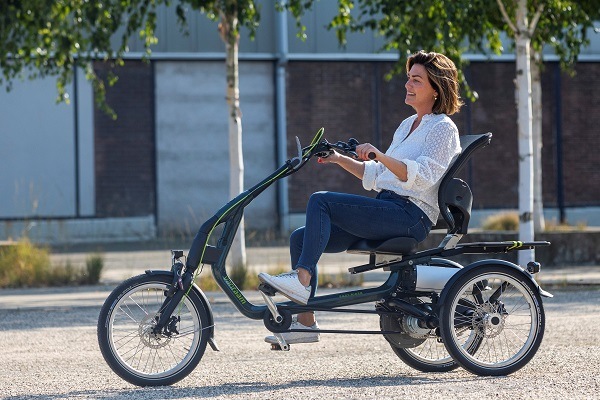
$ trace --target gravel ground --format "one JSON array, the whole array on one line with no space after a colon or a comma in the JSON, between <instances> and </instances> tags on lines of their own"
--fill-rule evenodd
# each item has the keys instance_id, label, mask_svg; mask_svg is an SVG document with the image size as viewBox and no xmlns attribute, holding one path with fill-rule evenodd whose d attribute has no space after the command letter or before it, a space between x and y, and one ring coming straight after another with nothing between
<instances>
[{"instance_id":1,"label":"gravel ground","mask_svg":"<svg viewBox=\"0 0 600 400\"><path fill-rule=\"evenodd\" d=\"M213 305L216 323L216 339L222 351L214 352L208 348L201 362L194 372L172 387L140 388L130 385L116 376L105 363L99 351L96 336L96 324L99 307L52 307L28 310L0 310L0 358L3 367L0 371L0 398L5 399L186 399L202 398L219 399L232 398L255 399L359 399L406 398L414 399L461 398L475 396L500 399L581 399L600 398L600 304L600 289L575 290L566 288L554 292L555 298L545 300L547 322L544 340L536 356L526 367L507 377L478 377L460 369L446 373L421 373L405 365L396 357L383 337L375 335L323 335L320 343L293 345L290 352L272 352L263 340L266 330L260 321L249 320L240 315L230 304L222 302ZM319 313L318 318L322 329L378 329L378 319L371 315L356 315Z\"/></svg>"}]
</instances>

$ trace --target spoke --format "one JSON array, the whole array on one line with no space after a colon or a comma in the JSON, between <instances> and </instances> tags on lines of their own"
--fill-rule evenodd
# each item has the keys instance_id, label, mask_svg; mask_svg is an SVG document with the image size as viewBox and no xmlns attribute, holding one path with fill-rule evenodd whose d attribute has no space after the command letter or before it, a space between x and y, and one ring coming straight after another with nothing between
<instances>
[{"instance_id":1,"label":"spoke","mask_svg":"<svg viewBox=\"0 0 600 400\"><path fill-rule=\"evenodd\" d=\"M164 292L162 283L151 283L145 286L134 288L123 296L116 305L110 328L112 348L123 366L141 376L153 376L167 374L171 371L176 371L184 367L184 361L189 359L192 350L201 340L201 331L210 327L202 327L202 322L190 305L191 299L186 297L180 304L178 328L180 333L170 337L160 335L156 336L146 333L141 338L140 333L152 328L153 321L151 310L159 310L164 301L162 297Z\"/></svg>"},{"instance_id":2,"label":"spoke","mask_svg":"<svg viewBox=\"0 0 600 400\"><path fill-rule=\"evenodd\" d=\"M147 317L149 315L147 311L143 308L130 296L131 297L129 297L132 302L143 312L144 312ZM142 295L142 301L143 299L143 293Z\"/></svg>"},{"instance_id":3,"label":"spoke","mask_svg":"<svg viewBox=\"0 0 600 400\"><path fill-rule=\"evenodd\" d=\"M135 318L127 313L122 307L123 306L119 306L118 308L121 312L121 313L125 315L134 322L137 323L139 323ZM129 311L129 307L126 305L125 305L127 308Z\"/></svg>"}]
</instances>

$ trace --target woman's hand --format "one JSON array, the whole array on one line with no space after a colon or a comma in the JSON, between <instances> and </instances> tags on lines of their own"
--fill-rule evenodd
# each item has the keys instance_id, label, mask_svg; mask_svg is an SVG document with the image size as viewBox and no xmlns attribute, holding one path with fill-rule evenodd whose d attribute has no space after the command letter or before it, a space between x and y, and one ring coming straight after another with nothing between
<instances>
[{"instance_id":1,"label":"woman's hand","mask_svg":"<svg viewBox=\"0 0 600 400\"><path fill-rule=\"evenodd\" d=\"M334 151L332 154L325 158L321 157L318 158L318 162L322 164L326 164L333 163L338 165L358 178L362 179L364 172L364 163L360 161L350 157L338 153Z\"/></svg>"},{"instance_id":2,"label":"woman's hand","mask_svg":"<svg viewBox=\"0 0 600 400\"><path fill-rule=\"evenodd\" d=\"M370 152L375 154L375 159L376 159L383 155L383 153L370 143L365 143L358 145L356 148L356 152L359 157L359 159L364 160L370 160L369 156Z\"/></svg>"},{"instance_id":3,"label":"woman's hand","mask_svg":"<svg viewBox=\"0 0 600 400\"><path fill-rule=\"evenodd\" d=\"M339 163L340 160L343 156L338 153L334 151L327 157L319 157L317 161L322 164L333 163Z\"/></svg>"}]
</instances>

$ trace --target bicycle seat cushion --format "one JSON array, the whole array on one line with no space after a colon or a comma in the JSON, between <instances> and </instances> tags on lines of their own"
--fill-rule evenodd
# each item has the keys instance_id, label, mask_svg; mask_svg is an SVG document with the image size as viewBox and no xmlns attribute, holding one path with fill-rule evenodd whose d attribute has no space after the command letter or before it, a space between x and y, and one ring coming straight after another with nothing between
<instances>
[{"instance_id":1,"label":"bicycle seat cushion","mask_svg":"<svg viewBox=\"0 0 600 400\"><path fill-rule=\"evenodd\" d=\"M368 253L391 254L399 254L406 255L416 253L418 243L416 239L408 237L397 237L391 239L380 241L362 239L352 244L347 251L353 253Z\"/></svg>"}]
</instances>

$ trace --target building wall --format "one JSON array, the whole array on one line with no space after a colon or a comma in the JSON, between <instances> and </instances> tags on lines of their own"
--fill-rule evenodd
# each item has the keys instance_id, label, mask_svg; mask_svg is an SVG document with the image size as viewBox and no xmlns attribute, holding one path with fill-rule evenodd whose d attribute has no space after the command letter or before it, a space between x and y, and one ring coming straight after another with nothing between
<instances>
[{"instance_id":1,"label":"building wall","mask_svg":"<svg viewBox=\"0 0 600 400\"><path fill-rule=\"evenodd\" d=\"M94 211L93 187L94 183L93 150L92 100L91 87L79 71L76 91L74 84L70 89L70 104L56 103L56 79L49 78L32 81L16 81L12 91L0 90L0 219L43 218L59 218L92 215ZM78 119L74 118L78 107ZM76 142L79 152L75 151ZM76 120L78 127L75 131Z\"/></svg>"},{"instance_id":2,"label":"building wall","mask_svg":"<svg viewBox=\"0 0 600 400\"><path fill-rule=\"evenodd\" d=\"M124 65L113 71L120 77L115 85L107 88L106 101L118 116L114 119L101 109L95 108L94 119L95 140L94 144L96 185L95 189L96 201L95 215L102 218L111 217L144 216L155 214L156 189L154 123L154 73L152 64L131 60ZM95 70L100 77L105 78L112 67L103 63L95 63Z\"/></svg>"},{"instance_id":3,"label":"building wall","mask_svg":"<svg viewBox=\"0 0 600 400\"><path fill-rule=\"evenodd\" d=\"M156 145L157 167L158 219L159 234L194 234L202 222L211 216L231 198L229 194L229 161L227 104L225 99L226 83L224 62L163 61L155 63L156 97ZM251 187L276 169L273 66L272 62L241 62L240 67L240 102L242 117L245 188ZM249 229L265 229L277 226L275 191L272 187L248 207L246 214L246 224Z\"/></svg>"},{"instance_id":4,"label":"building wall","mask_svg":"<svg viewBox=\"0 0 600 400\"><path fill-rule=\"evenodd\" d=\"M383 78L393 64L384 62L310 62L294 61L289 64L287 89L288 127L288 143L297 135L306 141L323 125L328 140L335 141L354 137L362 142L367 141L386 149L398 124L413 112L404 102L404 77L395 77L389 82ZM600 137L594 131L600 120L595 111L600 100L598 94L586 88L598 79L600 71L597 63L581 63L576 66L576 76L556 75L556 64L548 63L543 73L543 173L544 205L550 207L557 207L557 101L561 103L565 207L598 206L600 199L599 158L596 150L600 150ZM514 84L515 66L513 62L473 62L466 72L473 90L478 92L479 98L475 103L467 103L460 113L452 116L461 134L493 132L492 144L475 155L463 172L463 176L470 184L474 194L473 209L500 208L516 208L518 204L518 158L515 95ZM364 193L360 181L334 166L324 166L314 163L290 178L290 212L303 213L310 194L318 190L327 190ZM582 102L582 92L587 94Z\"/></svg>"}]
</instances>

